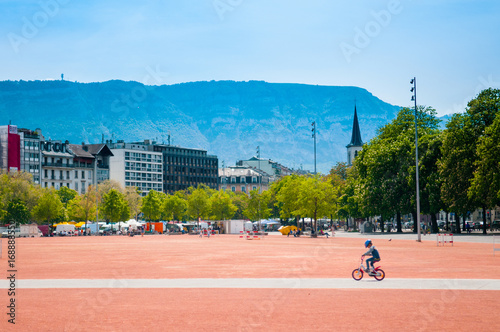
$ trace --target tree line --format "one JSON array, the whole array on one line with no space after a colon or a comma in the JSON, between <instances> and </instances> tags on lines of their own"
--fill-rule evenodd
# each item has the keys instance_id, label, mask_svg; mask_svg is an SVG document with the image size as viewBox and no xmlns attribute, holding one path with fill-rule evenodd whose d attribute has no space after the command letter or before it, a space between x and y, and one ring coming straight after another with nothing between
<instances>
[{"instance_id":1,"label":"tree line","mask_svg":"<svg viewBox=\"0 0 500 332\"><path fill-rule=\"evenodd\" d=\"M142 198L136 188L122 188L117 182L108 180L98 185L98 191L90 185L84 195L65 187L58 189L42 188L33 184L30 173L21 172L0 174L0 217L6 222L24 223L29 222L47 223L68 220L82 221L99 219L114 222L140 216L149 221L166 220L186 221L191 220L259 219L279 218L283 224L299 224L304 217L313 220L312 228L317 230L317 220L323 218L334 219L379 217L383 229L384 222L395 217L398 231L402 232L400 216L411 213L416 221L415 109L402 108L395 119L378 130L376 136L362 147L351 168L344 163L337 163L327 175L292 175L281 178L264 191L254 190L249 193L218 191L202 185L169 195L152 190ZM440 130L435 108L421 106L417 108L420 202L421 213L431 215L432 231L437 232L436 214L440 211L454 212L457 226L462 215L464 230L467 213L482 208L484 219L488 210L500 204L500 90L491 88L482 91L469 102L464 113L452 115L444 130ZM486 219L482 230L486 234Z\"/></svg>"},{"instance_id":2,"label":"tree line","mask_svg":"<svg viewBox=\"0 0 500 332\"><path fill-rule=\"evenodd\" d=\"M482 210L484 235L487 229L486 210L500 206L500 90L490 88L482 91L468 103L465 112L452 115L444 130L440 130L435 108L427 107L417 107L418 158L421 213L430 215L432 232L438 232L436 214L441 211L454 213L457 233L466 228L465 223L468 214L478 209ZM401 215L411 213L415 221L417 212L416 203L415 120L414 110L402 108L394 120L378 130L376 137L364 145L348 174L347 183L341 205L349 215L361 218L372 216L380 216L383 228L384 221L396 215L397 231L401 232ZM460 215L463 219L463 224L458 223Z\"/></svg>"},{"instance_id":3,"label":"tree line","mask_svg":"<svg viewBox=\"0 0 500 332\"><path fill-rule=\"evenodd\" d=\"M97 189L93 186L89 186L83 195L64 186L57 190L53 188L43 188L33 183L31 174L24 172L14 172L0 174L0 218L6 223L15 223L20 224L33 222L44 224L71 220L76 221L95 220L98 215L99 220L111 222L125 221L139 216L148 221L170 220L181 221L217 220L238 219L259 220L271 217L281 218L284 224L295 224L302 216L316 220L325 216L336 217L336 204L340 194L340 184L346 181L334 173L335 169L341 174L346 174L346 163L339 163L328 176L300 176L296 175L288 176L272 184L269 189L261 192L257 189L249 193L215 190L203 185L185 190L179 191L171 195L152 190L143 198L135 187L124 188L116 181L108 180L98 185Z\"/></svg>"}]
</instances>

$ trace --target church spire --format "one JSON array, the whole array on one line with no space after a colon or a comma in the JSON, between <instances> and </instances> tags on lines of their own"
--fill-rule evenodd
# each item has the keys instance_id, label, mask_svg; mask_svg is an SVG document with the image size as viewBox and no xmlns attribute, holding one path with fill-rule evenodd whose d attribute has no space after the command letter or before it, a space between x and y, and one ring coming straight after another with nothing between
<instances>
[{"instance_id":1,"label":"church spire","mask_svg":"<svg viewBox=\"0 0 500 332\"><path fill-rule=\"evenodd\" d=\"M355 104L354 116L353 125L352 136L351 141L347 147L356 146L363 146L363 143L361 137L359 125L357 115L357 111L356 106Z\"/></svg>"}]
</instances>

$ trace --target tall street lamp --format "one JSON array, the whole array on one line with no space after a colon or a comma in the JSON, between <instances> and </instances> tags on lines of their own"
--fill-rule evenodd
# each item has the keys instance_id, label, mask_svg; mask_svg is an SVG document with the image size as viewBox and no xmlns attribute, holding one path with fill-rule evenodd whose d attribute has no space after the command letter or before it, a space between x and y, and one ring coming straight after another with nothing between
<instances>
[{"instance_id":1,"label":"tall street lamp","mask_svg":"<svg viewBox=\"0 0 500 332\"><path fill-rule=\"evenodd\" d=\"M260 211L261 213L260 206L260 201L261 197L260 197L262 189L261 187L262 185L262 172L260 162L260 146L257 146L257 150L258 166L259 170L258 172L260 176L259 185L259 195L258 200L259 198L258 205L259 203L258 210L258 218L259 218L258 222L259 232L263 231L262 230L261 224L261 220Z\"/></svg>"},{"instance_id":2,"label":"tall street lamp","mask_svg":"<svg viewBox=\"0 0 500 332\"><path fill-rule=\"evenodd\" d=\"M413 94L411 100L414 101L414 107L415 129L415 143L416 149L415 147L416 163L416 195L417 217L416 225L417 229L417 242L421 242L420 216L420 208L419 185L419 167L418 148L418 144L417 113L416 89L416 76L409 82L412 86L410 90Z\"/></svg>"},{"instance_id":3,"label":"tall street lamp","mask_svg":"<svg viewBox=\"0 0 500 332\"><path fill-rule=\"evenodd\" d=\"M314 139L314 173L315 175L317 171L316 170L316 125L315 121L311 123L312 127L312 136Z\"/></svg>"}]
</instances>

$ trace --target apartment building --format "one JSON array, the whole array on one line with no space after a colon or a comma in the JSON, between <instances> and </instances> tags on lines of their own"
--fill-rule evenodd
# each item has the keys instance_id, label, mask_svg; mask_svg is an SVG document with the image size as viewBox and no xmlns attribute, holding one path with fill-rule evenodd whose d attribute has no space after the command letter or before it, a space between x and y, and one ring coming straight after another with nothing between
<instances>
[{"instance_id":1,"label":"apartment building","mask_svg":"<svg viewBox=\"0 0 500 332\"><path fill-rule=\"evenodd\" d=\"M293 172L291 169L276 162L269 159L258 158L256 157L249 158L251 159L237 161L236 166L240 166L249 167L260 170L268 174L271 182L272 182L279 178L292 174Z\"/></svg>"},{"instance_id":2,"label":"apartment building","mask_svg":"<svg viewBox=\"0 0 500 332\"><path fill-rule=\"evenodd\" d=\"M250 167L240 166L233 166L219 169L219 183L220 189L226 191L250 193L250 191L255 190L265 191L269 188L270 176L264 172Z\"/></svg>"},{"instance_id":3,"label":"apartment building","mask_svg":"<svg viewBox=\"0 0 500 332\"><path fill-rule=\"evenodd\" d=\"M20 137L20 170L30 173L33 177L33 182L36 184L40 184L41 165L40 150L40 145L41 133L39 129L34 131L27 129L22 128L18 128L18 134Z\"/></svg>"},{"instance_id":4,"label":"apartment building","mask_svg":"<svg viewBox=\"0 0 500 332\"><path fill-rule=\"evenodd\" d=\"M17 126L13 125L8 125L4 126L0 126L0 170L7 172L20 170L21 166L20 159L20 137L18 134L18 130Z\"/></svg>"},{"instance_id":5,"label":"apartment building","mask_svg":"<svg viewBox=\"0 0 500 332\"><path fill-rule=\"evenodd\" d=\"M135 143L127 143L120 140L115 143L108 141L106 143L109 147L113 155L109 160L109 178L118 181L123 187L134 187L138 188L142 196L146 196L150 190L163 191L163 156L161 152L149 151L149 145L141 142Z\"/></svg>"},{"instance_id":6,"label":"apartment building","mask_svg":"<svg viewBox=\"0 0 500 332\"><path fill-rule=\"evenodd\" d=\"M218 190L218 160L217 156L207 154L207 151L199 149L193 149L167 145L158 145L153 143L149 145L152 150L162 153L164 162L163 166L164 184L163 188L165 193L172 194L179 190L183 190L203 184L212 189Z\"/></svg>"}]
</instances>

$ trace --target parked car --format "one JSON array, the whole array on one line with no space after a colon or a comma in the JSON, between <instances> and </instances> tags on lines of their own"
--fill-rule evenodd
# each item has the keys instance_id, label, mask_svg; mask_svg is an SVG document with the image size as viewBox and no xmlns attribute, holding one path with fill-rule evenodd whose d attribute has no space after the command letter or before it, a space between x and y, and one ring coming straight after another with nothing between
<instances>
[{"instance_id":1,"label":"parked car","mask_svg":"<svg viewBox=\"0 0 500 332\"><path fill-rule=\"evenodd\" d=\"M483 228L483 222L475 222L474 225L474 229L477 230L482 230ZM486 229L489 229L490 227L490 225L488 224L486 224Z\"/></svg>"},{"instance_id":2,"label":"parked car","mask_svg":"<svg viewBox=\"0 0 500 332\"><path fill-rule=\"evenodd\" d=\"M491 229L494 230L500 230L500 220L494 220L491 226Z\"/></svg>"}]
</instances>

